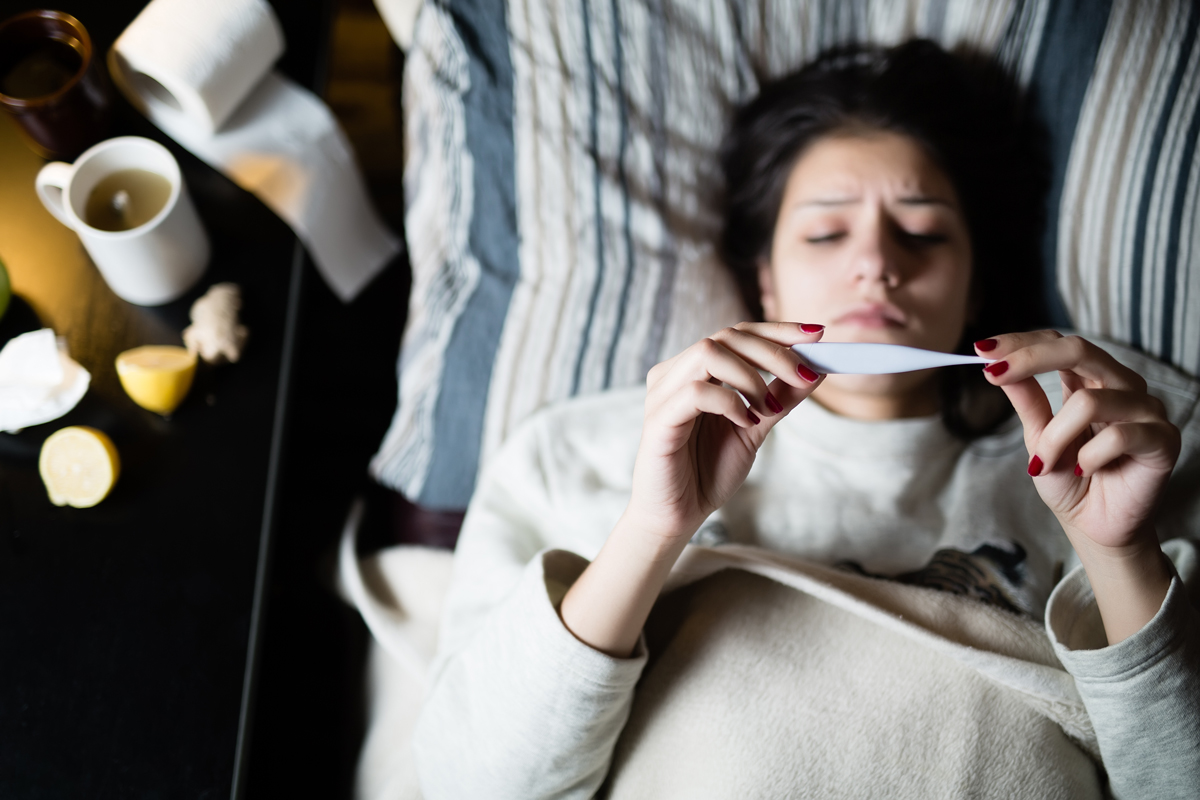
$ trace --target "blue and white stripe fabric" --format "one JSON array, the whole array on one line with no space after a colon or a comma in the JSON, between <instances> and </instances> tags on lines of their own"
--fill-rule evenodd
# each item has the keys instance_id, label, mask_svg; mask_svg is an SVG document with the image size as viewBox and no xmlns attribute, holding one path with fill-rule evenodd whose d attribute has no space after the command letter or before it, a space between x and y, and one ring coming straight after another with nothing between
<instances>
[{"instance_id":1,"label":"blue and white stripe fabric","mask_svg":"<svg viewBox=\"0 0 1200 800\"><path fill-rule=\"evenodd\" d=\"M755 93L758 76L789 72L831 45L853 40L889 44L914 36L995 53L1033 92L1048 128L1054 167L1045 249L1051 270L1047 286L1059 323L1134 344L1196 375L1200 370L1200 155L1196 151L1200 122L1200 5L1181 0L514 0L425 0L405 67L407 237L414 275L409 315L399 368L400 400L394 421L370 467L375 478L428 508L462 509L469 500L479 468L520 422L547 402L641 382L650 366L745 314L733 282L715 257L717 168L715 153L731 106Z\"/></svg>"},{"instance_id":2,"label":"blue and white stripe fabric","mask_svg":"<svg viewBox=\"0 0 1200 800\"><path fill-rule=\"evenodd\" d=\"M1076 327L1134 345L1194 375L1200 374L1200 159L1196 149L1200 134L1200 3L1114 0L1080 112L1061 190L1055 258L1058 286Z\"/></svg>"}]
</instances>

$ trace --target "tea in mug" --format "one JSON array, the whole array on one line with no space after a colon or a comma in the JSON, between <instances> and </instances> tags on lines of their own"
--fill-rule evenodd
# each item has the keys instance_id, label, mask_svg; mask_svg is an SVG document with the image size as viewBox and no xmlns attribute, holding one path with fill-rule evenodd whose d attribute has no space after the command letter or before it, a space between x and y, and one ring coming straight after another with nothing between
<instances>
[{"instance_id":1,"label":"tea in mug","mask_svg":"<svg viewBox=\"0 0 1200 800\"><path fill-rule=\"evenodd\" d=\"M54 94L67 85L81 68L82 59L78 51L69 43L57 38L38 42L31 48L16 48L0 60L0 93L20 100L30 100Z\"/></svg>"},{"instance_id":2,"label":"tea in mug","mask_svg":"<svg viewBox=\"0 0 1200 800\"><path fill-rule=\"evenodd\" d=\"M161 211L171 197L172 185L168 179L152 171L133 168L114 172L100 180L92 190L85 205L84 222L95 229L112 232L129 230L147 223Z\"/></svg>"}]
</instances>

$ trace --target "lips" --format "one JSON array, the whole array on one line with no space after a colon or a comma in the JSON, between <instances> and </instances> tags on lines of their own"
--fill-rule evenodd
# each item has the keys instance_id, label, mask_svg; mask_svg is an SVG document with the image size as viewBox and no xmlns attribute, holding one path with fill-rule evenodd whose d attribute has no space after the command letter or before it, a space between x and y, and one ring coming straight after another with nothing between
<instances>
[{"instance_id":1,"label":"lips","mask_svg":"<svg viewBox=\"0 0 1200 800\"><path fill-rule=\"evenodd\" d=\"M867 328L881 328L904 327L907 321L906 316L898 307L887 303L866 303L852 308L835 318L834 324L846 326L857 326Z\"/></svg>"}]
</instances>

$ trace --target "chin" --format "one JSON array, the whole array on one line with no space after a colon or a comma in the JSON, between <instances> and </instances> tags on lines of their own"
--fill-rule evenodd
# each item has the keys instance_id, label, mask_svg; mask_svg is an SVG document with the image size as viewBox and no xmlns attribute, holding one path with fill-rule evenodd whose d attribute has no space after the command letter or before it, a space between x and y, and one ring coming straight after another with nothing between
<instances>
[{"instance_id":1,"label":"chin","mask_svg":"<svg viewBox=\"0 0 1200 800\"><path fill-rule=\"evenodd\" d=\"M916 331L906 326L890 324L891 325L837 325L829 326L821 341L832 342L880 343L901 345L944 352L949 352L954 349L954 342L947 346L941 341L931 341L930 333Z\"/></svg>"},{"instance_id":2,"label":"chin","mask_svg":"<svg viewBox=\"0 0 1200 800\"><path fill-rule=\"evenodd\" d=\"M927 380L929 371L880 375L854 375L836 374L827 376L823 385L829 385L840 392L858 395L879 396L893 396L905 394L916 386Z\"/></svg>"},{"instance_id":3,"label":"chin","mask_svg":"<svg viewBox=\"0 0 1200 800\"><path fill-rule=\"evenodd\" d=\"M926 344L918 341L919 337L911 330L906 327L898 325L852 325L846 326L836 325L828 327L821 341L828 342L843 342L882 343L904 345L929 349Z\"/></svg>"},{"instance_id":4,"label":"chin","mask_svg":"<svg viewBox=\"0 0 1200 800\"><path fill-rule=\"evenodd\" d=\"M885 375L828 375L812 396L822 405L836 413L862 419L895 419L936 413L938 404L935 385L931 382L935 377L936 369Z\"/></svg>"}]
</instances>

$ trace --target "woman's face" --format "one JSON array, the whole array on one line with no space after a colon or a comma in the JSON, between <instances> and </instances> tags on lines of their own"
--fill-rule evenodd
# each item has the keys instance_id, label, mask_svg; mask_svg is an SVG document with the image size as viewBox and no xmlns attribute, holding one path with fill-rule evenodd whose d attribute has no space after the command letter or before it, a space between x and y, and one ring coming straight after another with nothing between
<instances>
[{"instance_id":1,"label":"woman's face","mask_svg":"<svg viewBox=\"0 0 1200 800\"><path fill-rule=\"evenodd\" d=\"M787 182L776 225L769 262L758 271L766 319L825 324L824 341L894 343L948 352L958 344L967 318L972 256L967 226L951 181L914 140L894 132L830 135L812 143L797 160ZM835 411L860 418L881 418L936 413L937 399L930 371L879 376L830 375L813 396Z\"/></svg>"}]
</instances>

